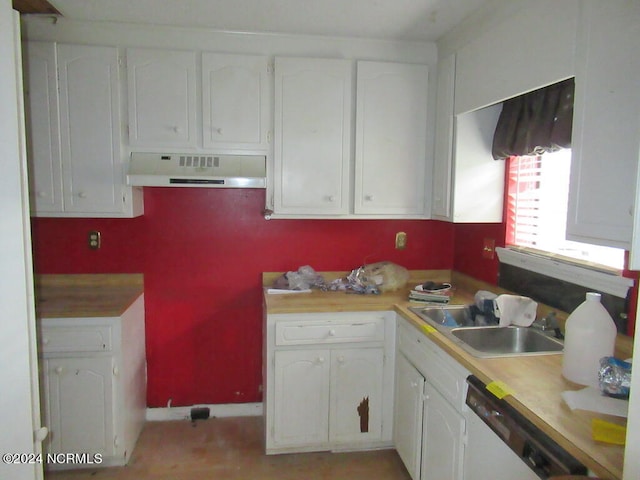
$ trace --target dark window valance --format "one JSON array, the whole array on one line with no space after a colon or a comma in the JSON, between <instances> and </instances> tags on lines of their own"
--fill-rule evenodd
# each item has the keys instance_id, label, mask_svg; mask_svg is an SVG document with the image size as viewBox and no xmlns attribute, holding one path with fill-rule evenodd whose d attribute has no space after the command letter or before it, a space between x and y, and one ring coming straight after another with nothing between
<instances>
[{"instance_id":1,"label":"dark window valance","mask_svg":"<svg viewBox=\"0 0 640 480\"><path fill-rule=\"evenodd\" d=\"M573 112L574 86L574 79L572 78L549 86L505 101L496 128L493 141L492 152L494 159L502 159L516 155L533 155L555 151L561 148L567 148L571 146L571 136Z\"/></svg>"}]
</instances>

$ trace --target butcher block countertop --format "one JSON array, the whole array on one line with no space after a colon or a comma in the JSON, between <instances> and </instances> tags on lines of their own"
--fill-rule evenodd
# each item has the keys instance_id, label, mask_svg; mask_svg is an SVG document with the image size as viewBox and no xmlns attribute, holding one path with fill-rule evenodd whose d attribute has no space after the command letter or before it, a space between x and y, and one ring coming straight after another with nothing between
<instances>
[{"instance_id":1,"label":"butcher block countertop","mask_svg":"<svg viewBox=\"0 0 640 480\"><path fill-rule=\"evenodd\" d=\"M143 274L74 274L72 275L38 275L35 282L36 312L36 318L120 317L127 309L143 292Z\"/></svg>"},{"instance_id":2,"label":"butcher block countertop","mask_svg":"<svg viewBox=\"0 0 640 480\"><path fill-rule=\"evenodd\" d=\"M489 358L475 358L436 331L427 335L461 364L485 383L502 382L512 393L504 399L602 479L622 479L624 447L593 441L591 420L597 418L621 425L626 425L626 419L582 410L570 410L561 397L562 392L568 390L578 390L584 387L565 380L561 375L562 355L547 355ZM267 294L265 289L264 301L267 313L295 313L394 310L419 329L426 324L407 308L413 305L406 301L409 289L428 280L439 282L451 282L454 287L451 304L471 304L476 290L487 290L497 293L509 293L499 288L479 282L469 277L446 270L431 271L412 271L406 290L375 295L362 295L339 292L325 292L314 290L310 293L282 294ZM616 356L627 358L631 356L632 340L627 337L618 336ZM265 272L262 284L267 288L279 274ZM347 272L322 272L326 280L343 277ZM538 315L542 317L554 308L539 304ZM562 325L566 319L566 313L557 312Z\"/></svg>"}]
</instances>

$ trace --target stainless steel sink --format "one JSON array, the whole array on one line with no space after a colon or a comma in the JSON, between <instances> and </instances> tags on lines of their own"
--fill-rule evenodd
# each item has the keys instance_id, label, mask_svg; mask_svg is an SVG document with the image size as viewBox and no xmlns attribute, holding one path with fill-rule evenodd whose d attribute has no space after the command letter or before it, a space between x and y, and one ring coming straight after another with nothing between
<instances>
[{"instance_id":1,"label":"stainless steel sink","mask_svg":"<svg viewBox=\"0 0 640 480\"><path fill-rule=\"evenodd\" d=\"M492 326L474 326L469 308L462 305L445 305L441 306L410 307L410 310L417 314L421 319L469 353L474 356L483 358L534 355L562 354L563 349L562 342L541 331L531 328L511 326L507 327Z\"/></svg>"},{"instance_id":2,"label":"stainless steel sink","mask_svg":"<svg viewBox=\"0 0 640 480\"><path fill-rule=\"evenodd\" d=\"M507 327L491 326L483 327L455 328L450 331L451 335L462 342L461 346L474 356L485 357L531 355L562 353L563 343L539 331L530 328L511 326Z\"/></svg>"},{"instance_id":3,"label":"stainless steel sink","mask_svg":"<svg viewBox=\"0 0 640 480\"><path fill-rule=\"evenodd\" d=\"M463 305L445 305L441 306L410 307L410 309L428 323L436 327L441 327L449 329L454 327L467 326L473 326L470 309ZM455 325L448 324L453 320Z\"/></svg>"}]
</instances>

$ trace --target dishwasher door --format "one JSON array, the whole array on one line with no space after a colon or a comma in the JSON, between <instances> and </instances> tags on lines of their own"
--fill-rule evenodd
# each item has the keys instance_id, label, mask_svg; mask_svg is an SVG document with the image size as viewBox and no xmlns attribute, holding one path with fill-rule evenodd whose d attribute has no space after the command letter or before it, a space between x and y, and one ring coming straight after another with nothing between
<instances>
[{"instance_id":1,"label":"dishwasher door","mask_svg":"<svg viewBox=\"0 0 640 480\"><path fill-rule=\"evenodd\" d=\"M464 480L539 480L538 475L514 452L510 449L498 435L481 420L475 412L469 411L467 415L467 443L465 448L464 469Z\"/></svg>"}]
</instances>

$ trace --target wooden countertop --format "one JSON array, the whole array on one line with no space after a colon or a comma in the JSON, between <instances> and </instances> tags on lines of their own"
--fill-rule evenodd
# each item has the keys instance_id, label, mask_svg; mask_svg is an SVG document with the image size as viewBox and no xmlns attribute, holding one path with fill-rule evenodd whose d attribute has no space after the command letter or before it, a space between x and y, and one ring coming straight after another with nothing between
<instances>
[{"instance_id":1,"label":"wooden countertop","mask_svg":"<svg viewBox=\"0 0 640 480\"><path fill-rule=\"evenodd\" d=\"M582 410L570 410L561 397L562 392L568 390L578 390L584 387L565 380L561 375L562 355L549 355L491 358L485 359L473 357L438 332L429 334L430 338L486 384L495 381L504 382L513 393L507 396L505 400L602 479L622 479L624 447L597 442L591 439L591 420L597 418L621 425L626 425L626 419ZM395 310L419 329L425 323L407 308L412 305L407 300L408 289L378 295L363 295L317 291L286 295L264 295L265 306L268 313L296 313L383 310ZM499 293L506 292L496 287L484 284L465 276L447 271L413 271L407 287L411 287L429 280L440 282L449 280L454 286L453 304L471 304L475 291L484 289ZM631 340L620 336L617 347L620 356L631 356ZM274 274L264 274L263 285L269 286L275 278ZM551 307L539 304L538 315L545 315ZM331 272L326 275L322 272L326 279L344 276L339 272ZM566 313L558 312L562 324L566 318Z\"/></svg>"},{"instance_id":2,"label":"wooden countertop","mask_svg":"<svg viewBox=\"0 0 640 480\"><path fill-rule=\"evenodd\" d=\"M126 310L143 292L143 274L82 274L80 275L40 275L36 277L35 287L36 303L36 318L106 317L116 317L122 315Z\"/></svg>"}]
</instances>

